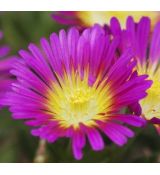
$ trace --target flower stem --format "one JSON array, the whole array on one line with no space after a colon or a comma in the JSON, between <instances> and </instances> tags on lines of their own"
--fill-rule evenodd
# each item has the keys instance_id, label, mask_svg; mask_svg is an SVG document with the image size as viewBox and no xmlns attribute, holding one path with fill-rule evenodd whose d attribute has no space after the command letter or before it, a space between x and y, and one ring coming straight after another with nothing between
<instances>
[{"instance_id":1,"label":"flower stem","mask_svg":"<svg viewBox=\"0 0 160 175\"><path fill-rule=\"evenodd\" d=\"M37 149L36 154L34 158L34 162L37 163L44 163L46 160L46 141L42 139L40 139L38 148Z\"/></svg>"}]
</instances>

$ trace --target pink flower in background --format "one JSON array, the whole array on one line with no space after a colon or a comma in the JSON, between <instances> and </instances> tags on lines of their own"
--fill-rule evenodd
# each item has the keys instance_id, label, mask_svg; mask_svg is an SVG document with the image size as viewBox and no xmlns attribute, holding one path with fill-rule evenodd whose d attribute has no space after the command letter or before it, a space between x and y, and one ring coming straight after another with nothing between
<instances>
[{"instance_id":1,"label":"pink flower in background","mask_svg":"<svg viewBox=\"0 0 160 175\"><path fill-rule=\"evenodd\" d=\"M144 16L149 16L152 21L152 25L153 25L158 21L160 20L160 12L156 11L58 11L52 13L52 18L59 23L66 25L75 25L85 27L91 26L96 23L103 25L105 24L109 24L110 20L112 17L116 17L119 21L121 25L121 26L125 26L126 21L127 17L132 15L135 21L138 22L141 17Z\"/></svg>"},{"instance_id":2,"label":"pink flower in background","mask_svg":"<svg viewBox=\"0 0 160 175\"><path fill-rule=\"evenodd\" d=\"M118 36L117 37L121 35L121 40L120 49L122 52L128 48L132 48L132 49L137 61L137 65L136 69L139 75L146 74L150 77L147 78L153 81L152 87L147 90L147 94L149 94L144 99L140 101L140 103L142 110L142 114L145 119L153 123L157 129L157 130L160 134L160 63L159 65L160 59L160 22L158 22L151 30L151 21L149 18L145 17L141 18L139 22L137 24L132 17L128 17L126 24L126 29L121 29L119 21L115 18L112 18L111 23L111 32L114 36Z\"/></svg>"},{"instance_id":3,"label":"pink flower in background","mask_svg":"<svg viewBox=\"0 0 160 175\"><path fill-rule=\"evenodd\" d=\"M9 56L8 57L10 50L9 46L5 45L1 45L0 48L0 101L2 100L5 94L10 88L11 83L13 82L13 74L12 76L9 72L13 63L14 63L14 59L16 58ZM4 33L0 32L0 41L3 37L3 34ZM1 104L0 106L1 108Z\"/></svg>"}]
</instances>

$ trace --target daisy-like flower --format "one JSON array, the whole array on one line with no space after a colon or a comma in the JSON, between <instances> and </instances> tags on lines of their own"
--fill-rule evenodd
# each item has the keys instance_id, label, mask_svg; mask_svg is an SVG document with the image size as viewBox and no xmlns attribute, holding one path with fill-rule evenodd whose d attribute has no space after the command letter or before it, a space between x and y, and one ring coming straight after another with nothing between
<instances>
[{"instance_id":1,"label":"daisy-like flower","mask_svg":"<svg viewBox=\"0 0 160 175\"><path fill-rule=\"evenodd\" d=\"M60 12L55 12L52 14L52 18L56 21L62 24L69 25L76 25L86 27L91 26L96 23L98 23L102 25L107 24L109 24L110 20L113 16L117 18L122 26L125 26L126 20L128 16L132 15L135 21L138 22L141 17L143 16L147 16L151 18L153 26L158 20L159 22L160 18L160 12L156 12L152 11L151 12L145 11L131 11L133 12L125 11L85 11L58 11Z\"/></svg>"},{"instance_id":2,"label":"daisy-like flower","mask_svg":"<svg viewBox=\"0 0 160 175\"><path fill-rule=\"evenodd\" d=\"M1 45L0 48L0 102L4 96L6 92L7 91L8 91L12 82L13 82L12 77L12 76L9 72L10 69L12 64L13 64L14 60L14 58L13 57L9 57L8 55L10 51L10 48L6 45ZM0 32L0 41L3 37L3 34L4 33ZM0 106L1 108L1 104Z\"/></svg>"},{"instance_id":3,"label":"daisy-like flower","mask_svg":"<svg viewBox=\"0 0 160 175\"><path fill-rule=\"evenodd\" d=\"M132 48L137 60L137 71L140 75L144 74L148 74L150 80L154 81L153 82L152 86L147 91L148 95L144 99L140 101L140 103L142 110L142 114L144 118L153 123L155 123L154 124L160 134L160 63L159 65L160 57L160 22L157 23L154 28L152 33L151 30L150 19L146 17L141 18L139 22L137 23L136 24L132 17L128 17L126 24L126 29L121 32L120 25L117 19L113 18L111 21L111 29L112 33L117 36L121 33L122 38L121 39L121 43L120 47L122 51L130 47Z\"/></svg>"},{"instance_id":4,"label":"daisy-like flower","mask_svg":"<svg viewBox=\"0 0 160 175\"><path fill-rule=\"evenodd\" d=\"M29 44L29 51L22 50L19 52L21 59L17 60L11 73L17 77L17 81L12 86L12 92L8 93L4 103L9 105L14 119L23 119L27 120L25 123L34 127L31 133L35 136L37 136L50 142L54 142L60 138L67 137L71 139L73 153L76 159L81 159L83 155L82 150L86 144L87 138L93 150L97 151L104 149L104 143L101 132L107 136L115 143L120 146L124 145L128 140L126 139L134 136L134 132L122 124L128 124L137 127L141 127L145 125L145 120L135 115L122 113L121 109L140 100L146 96L146 90L151 86L151 81L145 79L148 77L145 75L138 76L133 72L136 62L128 49L115 63L116 58L115 53L118 42L117 38L110 40L110 36L106 35L104 29L97 24L93 27L85 30L80 34L76 28L71 28L67 33L62 29L59 34L52 33L49 41L43 37L40 42L42 48L38 48L35 44Z\"/></svg>"}]
</instances>

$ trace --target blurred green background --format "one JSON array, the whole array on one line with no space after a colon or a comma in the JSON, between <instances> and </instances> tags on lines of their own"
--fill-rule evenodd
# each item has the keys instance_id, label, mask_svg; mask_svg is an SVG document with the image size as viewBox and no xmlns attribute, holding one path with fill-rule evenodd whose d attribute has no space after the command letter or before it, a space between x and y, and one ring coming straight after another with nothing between
<instances>
[{"instance_id":1,"label":"blurred green background","mask_svg":"<svg viewBox=\"0 0 160 175\"><path fill-rule=\"evenodd\" d=\"M160 137L156 132L153 126L149 125L145 128L141 129L134 129L136 132L136 136L129 140L128 144L122 147L114 146L105 136L106 147L103 151L99 152L95 152L91 150L88 144L84 150L84 158L80 161L76 161L72 156L70 143L68 139L62 139L53 144L46 144L45 161L48 162L160 162ZM47 37L53 32L57 32L60 28L66 28L66 26L59 25L52 20L50 16L51 12L0 12L0 28L4 33L4 43L9 45L12 49L11 54L17 54L18 49L26 48L30 42L38 43L40 38L44 36ZM0 162L33 162L36 154L39 143L39 139L35 137L31 136L30 132L29 127L25 126L22 121L13 120L10 114L7 109L3 109L5 110L0 111Z\"/></svg>"}]
</instances>

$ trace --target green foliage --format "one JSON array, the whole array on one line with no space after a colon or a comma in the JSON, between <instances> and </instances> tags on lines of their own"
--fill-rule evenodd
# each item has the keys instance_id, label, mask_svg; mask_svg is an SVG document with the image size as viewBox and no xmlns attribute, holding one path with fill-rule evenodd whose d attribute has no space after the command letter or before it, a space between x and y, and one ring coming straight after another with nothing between
<instances>
[{"instance_id":1,"label":"green foliage","mask_svg":"<svg viewBox=\"0 0 160 175\"><path fill-rule=\"evenodd\" d=\"M28 44L31 42L38 43L41 37L48 37L52 32L56 32L60 29L65 27L64 26L58 25L52 20L51 15L50 17L51 12L4 12L0 14L0 31L1 29L4 33L5 37L5 42L9 44L10 45L12 49L12 53L17 53L18 50L23 48L27 48Z\"/></svg>"}]
</instances>

